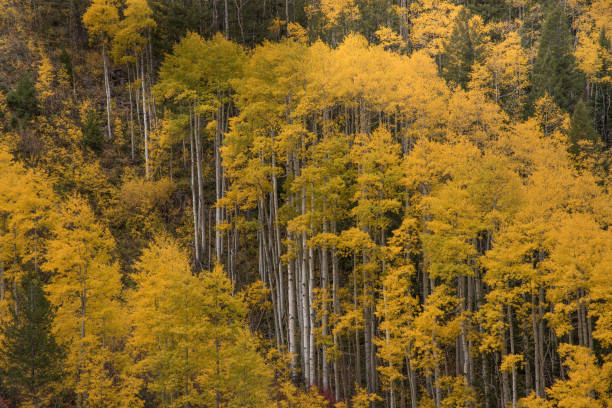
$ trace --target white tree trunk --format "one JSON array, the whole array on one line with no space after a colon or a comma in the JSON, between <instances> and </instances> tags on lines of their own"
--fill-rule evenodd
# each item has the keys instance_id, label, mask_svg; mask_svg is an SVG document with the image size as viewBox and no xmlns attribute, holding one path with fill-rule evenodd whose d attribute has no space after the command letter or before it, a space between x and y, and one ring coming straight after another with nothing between
<instances>
[{"instance_id":1,"label":"white tree trunk","mask_svg":"<svg viewBox=\"0 0 612 408\"><path fill-rule=\"evenodd\" d=\"M295 294L294 271L293 267L294 263L294 259L289 259L287 263L287 282L288 292L287 296L288 302L288 333L289 351L291 355L290 368L291 376L293 380L297 380L297 358L296 329L296 298Z\"/></svg>"},{"instance_id":2,"label":"white tree trunk","mask_svg":"<svg viewBox=\"0 0 612 408\"><path fill-rule=\"evenodd\" d=\"M103 58L104 78L105 84L106 104L107 124L107 128L108 136L109 140L112 139L111 113L110 98L111 100L109 77L107 60L106 55L105 38L103 35L102 42Z\"/></svg>"},{"instance_id":3,"label":"white tree trunk","mask_svg":"<svg viewBox=\"0 0 612 408\"><path fill-rule=\"evenodd\" d=\"M144 57L141 53L141 72L142 94L143 123L144 129L144 143L145 165L145 174L147 181L149 178L149 165L148 126L147 111L146 94L145 85L144 62Z\"/></svg>"},{"instance_id":4,"label":"white tree trunk","mask_svg":"<svg viewBox=\"0 0 612 408\"><path fill-rule=\"evenodd\" d=\"M216 199L217 201L222 198L222 173L220 153L221 142L221 123L223 119L223 108L220 106L217 117L217 123L215 135L214 151L215 157L215 181ZM216 205L215 212L215 252L217 260L220 261L222 254L223 245L221 232L218 228L222 221L222 208Z\"/></svg>"},{"instance_id":5,"label":"white tree trunk","mask_svg":"<svg viewBox=\"0 0 612 408\"><path fill-rule=\"evenodd\" d=\"M303 348L303 352L304 368L303 372L304 380L309 387L310 385L310 370L309 335L309 313L308 290L308 274L307 257L306 232L304 228L302 231L302 240L301 244L302 248L301 276L302 314L302 329L301 333ZM306 214L306 194L305 189L303 186L302 191L301 211L303 216Z\"/></svg>"},{"instance_id":6,"label":"white tree trunk","mask_svg":"<svg viewBox=\"0 0 612 408\"><path fill-rule=\"evenodd\" d=\"M134 128L133 109L133 105L132 92L130 72L131 70L128 64L128 88L129 92L130 112L130 130L131 152L131 157L132 163L135 159L135 143Z\"/></svg>"},{"instance_id":7,"label":"white tree trunk","mask_svg":"<svg viewBox=\"0 0 612 408\"><path fill-rule=\"evenodd\" d=\"M199 238L198 229L199 221L198 219L199 215L196 194L195 167L194 140L192 126L193 128L192 113L190 108L190 160L191 158L190 167L191 177L192 203L193 218L194 238L194 242L195 264L200 263Z\"/></svg>"}]
</instances>

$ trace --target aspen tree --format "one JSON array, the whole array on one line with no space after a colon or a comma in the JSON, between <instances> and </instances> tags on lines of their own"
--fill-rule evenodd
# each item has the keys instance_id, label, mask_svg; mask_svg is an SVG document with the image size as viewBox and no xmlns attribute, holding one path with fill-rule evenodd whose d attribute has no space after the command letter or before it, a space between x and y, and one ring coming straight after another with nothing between
<instances>
[{"instance_id":1,"label":"aspen tree","mask_svg":"<svg viewBox=\"0 0 612 408\"><path fill-rule=\"evenodd\" d=\"M135 393L137 384L126 375L127 363L120 346L126 337L128 328L123 323L124 310L121 303L121 287L119 267L111 255L115 245L111 235L105 227L97 223L89 206L80 198L72 197L64 204L60 214L61 221L54 227L54 237L48 244L47 260L43 265L44 269L54 274L51 283L47 286L50 301L57 309L54 325L54 332L67 351L67 382L75 388L78 406L108 406L121 407L139 403Z\"/></svg>"},{"instance_id":2,"label":"aspen tree","mask_svg":"<svg viewBox=\"0 0 612 408\"><path fill-rule=\"evenodd\" d=\"M144 137L145 175L148 180L150 176L149 156L150 148L149 132L153 129L154 120L150 98L151 79L146 76L146 57L149 53L148 46L150 31L156 24L152 17L152 11L146 0L126 0L126 7L124 11L124 18L118 23L118 27L113 44L115 58L136 65L136 76L140 75L141 101L136 102L142 106L142 121Z\"/></svg>"},{"instance_id":3,"label":"aspen tree","mask_svg":"<svg viewBox=\"0 0 612 408\"><path fill-rule=\"evenodd\" d=\"M102 45L102 55L104 71L104 77L106 101L107 132L109 139L112 138L111 115L111 90L106 48L109 46L116 31L119 21L118 5L116 0L97 0L92 3L83 16L83 22L92 37L99 37Z\"/></svg>"}]
</instances>

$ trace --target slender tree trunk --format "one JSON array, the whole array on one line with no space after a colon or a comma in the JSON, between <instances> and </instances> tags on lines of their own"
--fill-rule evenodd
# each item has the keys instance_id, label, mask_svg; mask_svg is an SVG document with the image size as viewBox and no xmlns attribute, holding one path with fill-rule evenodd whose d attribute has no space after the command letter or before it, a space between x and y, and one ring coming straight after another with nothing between
<instances>
[{"instance_id":1,"label":"slender tree trunk","mask_svg":"<svg viewBox=\"0 0 612 408\"><path fill-rule=\"evenodd\" d=\"M222 133L222 126L221 122L223 119L223 104L219 109L217 117L217 125L215 135L214 151L215 157L215 178L216 200L220 200L222 197L222 172L220 152ZM222 208L218 205L215 209L215 250L217 261L221 260L223 244L222 239L222 234L219 228L222 221Z\"/></svg>"},{"instance_id":2,"label":"slender tree trunk","mask_svg":"<svg viewBox=\"0 0 612 408\"><path fill-rule=\"evenodd\" d=\"M15 228L13 226L13 266L18 270L18 265L17 244L17 233ZM19 308L17 300L17 277L15 274L13 277L13 296L14 302L13 301L15 317L19 315Z\"/></svg>"},{"instance_id":3,"label":"slender tree trunk","mask_svg":"<svg viewBox=\"0 0 612 408\"><path fill-rule=\"evenodd\" d=\"M525 395L529 395L532 389L531 370L529 359L525 357L525 368L524 366L525 372ZM524 354L528 350L529 346L529 342L527 336L527 322L523 321L522 339Z\"/></svg>"},{"instance_id":4,"label":"slender tree trunk","mask_svg":"<svg viewBox=\"0 0 612 408\"><path fill-rule=\"evenodd\" d=\"M220 367L219 346L219 342L218 338L215 338L216 363L216 375L219 380L220 377ZM215 385L215 406L216 408L220 408L220 394L218 389Z\"/></svg>"},{"instance_id":5,"label":"slender tree trunk","mask_svg":"<svg viewBox=\"0 0 612 408\"><path fill-rule=\"evenodd\" d=\"M3 260L0 259L0 301L4 301L5 299L5 281L4 268L4 264Z\"/></svg>"},{"instance_id":6,"label":"slender tree trunk","mask_svg":"<svg viewBox=\"0 0 612 408\"><path fill-rule=\"evenodd\" d=\"M314 386L316 384L315 379L316 368L315 357L315 310L313 306L313 294L315 278L314 275L314 264L315 262L313 249L311 245L308 249L308 257L309 273L308 292L309 314L309 361L310 373L309 382L310 386ZM311 207L313 198L311 194ZM312 231L312 224L311 229Z\"/></svg>"},{"instance_id":7,"label":"slender tree trunk","mask_svg":"<svg viewBox=\"0 0 612 408\"><path fill-rule=\"evenodd\" d=\"M416 375L411 365L409 356L406 356L406 364L408 373L408 377L410 389L411 408L417 408L417 392Z\"/></svg>"},{"instance_id":8,"label":"slender tree trunk","mask_svg":"<svg viewBox=\"0 0 612 408\"><path fill-rule=\"evenodd\" d=\"M307 242L306 231L304 228L302 231L301 252L302 256L301 269L301 284L302 288L301 292L302 296L302 329L304 362L304 380L307 385L311 387L310 378L310 369L311 371L310 362L309 322L308 271L308 261ZM301 210L302 216L306 216L306 194L305 187L303 187L301 197Z\"/></svg>"},{"instance_id":9,"label":"slender tree trunk","mask_svg":"<svg viewBox=\"0 0 612 408\"><path fill-rule=\"evenodd\" d=\"M507 305L507 312L509 328L510 346L510 352L513 356L515 354L514 335L512 313L511 305ZM512 371L512 407L516 408L517 404L517 377L516 368L513 364Z\"/></svg>"},{"instance_id":10,"label":"slender tree trunk","mask_svg":"<svg viewBox=\"0 0 612 408\"><path fill-rule=\"evenodd\" d=\"M588 342L588 346L592 351L593 349L593 339L592 330L593 332L592 325L592 320L590 315L588 315L588 310L587 312L587 328Z\"/></svg>"},{"instance_id":11,"label":"slender tree trunk","mask_svg":"<svg viewBox=\"0 0 612 408\"><path fill-rule=\"evenodd\" d=\"M87 317L87 268L79 266L81 274L82 283L81 294L81 329L80 337L82 341L85 337L86 333L85 328L85 324ZM88 405L86 403L88 396L87 391L82 391L80 398L83 405L84 406ZM81 373L83 369L80 361L79 364L79 373ZM81 353L83 353L82 346L81 348Z\"/></svg>"},{"instance_id":12,"label":"slender tree trunk","mask_svg":"<svg viewBox=\"0 0 612 408\"><path fill-rule=\"evenodd\" d=\"M145 85L144 62L144 56L141 52L141 72L142 94L143 123L144 127L144 143L145 165L145 176L148 181L150 173L149 170L149 152L148 127L147 110Z\"/></svg>"},{"instance_id":13,"label":"slender tree trunk","mask_svg":"<svg viewBox=\"0 0 612 408\"><path fill-rule=\"evenodd\" d=\"M131 70L129 64L127 68L128 76L128 88L129 92L130 112L130 130L131 152L131 159L133 163L135 159L135 143L134 128L133 109L132 88L131 83L132 83L130 75Z\"/></svg>"},{"instance_id":14,"label":"slender tree trunk","mask_svg":"<svg viewBox=\"0 0 612 408\"><path fill-rule=\"evenodd\" d=\"M325 246L320 249L321 257L321 278L322 288L324 295L324 299L328 298L329 283L328 268L328 250ZM327 347L323 344L322 351L322 384L324 391L329 390L329 378L327 358ZM322 335L325 339L328 335L328 309L327 300L325 300L323 304L323 313L321 325L322 325L321 329ZM323 227L323 233L327 233L327 224L324 220Z\"/></svg>"},{"instance_id":15,"label":"slender tree trunk","mask_svg":"<svg viewBox=\"0 0 612 408\"><path fill-rule=\"evenodd\" d=\"M294 381L297 380L297 355L298 355L296 339L296 301L294 277L294 259L289 259L287 263L288 297L288 311L289 351L291 355L290 366L291 377Z\"/></svg>"},{"instance_id":16,"label":"slender tree trunk","mask_svg":"<svg viewBox=\"0 0 612 408\"><path fill-rule=\"evenodd\" d=\"M469 378L469 358L470 350L468 349L467 338L467 331L465 318L461 320L461 342L463 361L463 375L465 379L467 384L470 385ZM466 294L465 282L466 284L466 278L460 275L458 279L459 280L460 292L461 299L460 300L461 312L462 316L465 312Z\"/></svg>"},{"instance_id":17,"label":"slender tree trunk","mask_svg":"<svg viewBox=\"0 0 612 408\"><path fill-rule=\"evenodd\" d=\"M361 368L360 343L359 334L359 330L355 330L355 373L356 381L357 385L361 386L362 382ZM355 310L358 310L357 285L355 256L353 256L353 305Z\"/></svg>"},{"instance_id":18,"label":"slender tree trunk","mask_svg":"<svg viewBox=\"0 0 612 408\"><path fill-rule=\"evenodd\" d=\"M584 327L583 316L581 308L580 301L578 307L576 311L577 319L577 328L578 340L579 346L585 347L586 341L584 337ZM577 292L576 296L579 298L580 296Z\"/></svg>"},{"instance_id":19,"label":"slender tree trunk","mask_svg":"<svg viewBox=\"0 0 612 408\"><path fill-rule=\"evenodd\" d=\"M539 364L540 374L540 389L544 398L546 384L545 377L544 368L545 364L544 349L544 320L543 316L544 314L543 310L544 300L544 291L541 286L538 291L538 336L539 340L538 345L538 349L540 365Z\"/></svg>"},{"instance_id":20,"label":"slender tree trunk","mask_svg":"<svg viewBox=\"0 0 612 408\"><path fill-rule=\"evenodd\" d=\"M295 267L296 268L295 272L296 290L297 312L300 343L299 350L299 354L301 361L301 371L303 384L305 384L307 379L306 374L307 360L306 355L304 352L306 346L305 341L306 337L303 333L304 329L304 314L303 307L304 303L303 294L302 267L302 257L303 259L301 248L301 236L297 240L297 257Z\"/></svg>"},{"instance_id":21,"label":"slender tree trunk","mask_svg":"<svg viewBox=\"0 0 612 408\"><path fill-rule=\"evenodd\" d=\"M536 395L543 398L544 397L543 392L544 390L541 389L541 382L540 375L541 371L540 367L542 363L540 360L539 346L540 338L539 340L537 325L535 309L536 309L535 296L534 292L531 294L532 308L532 325L534 341L534 363L535 385Z\"/></svg>"},{"instance_id":22,"label":"slender tree trunk","mask_svg":"<svg viewBox=\"0 0 612 408\"><path fill-rule=\"evenodd\" d=\"M138 126L138 128L141 134L142 134L143 131L142 118L140 111L140 105L141 107L140 98L140 94L141 92L139 87L135 87L134 91L135 93L136 118ZM138 78L139 72L138 67L138 63L137 61L134 67L135 73L134 81ZM186 163L184 166L186 170Z\"/></svg>"},{"instance_id":23,"label":"slender tree trunk","mask_svg":"<svg viewBox=\"0 0 612 408\"><path fill-rule=\"evenodd\" d=\"M287 34L286 32L287 38L289 38L289 30L288 28L290 20L289 15L289 0L285 0L285 16L287 28Z\"/></svg>"},{"instance_id":24,"label":"slender tree trunk","mask_svg":"<svg viewBox=\"0 0 612 408\"><path fill-rule=\"evenodd\" d=\"M13 301L15 317L19 315L19 306L17 300L18 299L17 294L18 278L19 277L15 276L13 278L13 295L14 303Z\"/></svg>"},{"instance_id":25,"label":"slender tree trunk","mask_svg":"<svg viewBox=\"0 0 612 408\"><path fill-rule=\"evenodd\" d=\"M373 384L371 373L372 375L372 366L371 345L372 341L370 328L371 320L369 307L366 300L363 303L364 331L364 343L365 365L366 388L368 393L374 393ZM365 268L362 268L362 276L363 286L362 288L364 296L368 293L368 288L366 283ZM364 253L362 260L363 264L366 265L366 257Z\"/></svg>"},{"instance_id":26,"label":"slender tree trunk","mask_svg":"<svg viewBox=\"0 0 612 408\"><path fill-rule=\"evenodd\" d=\"M510 389L508 375L507 371L501 371L502 385L502 406L506 407L510 396ZM508 355L507 350L507 344L506 333L504 329L503 335L501 351L502 359ZM496 358L496 371L499 372L499 366Z\"/></svg>"},{"instance_id":27,"label":"slender tree trunk","mask_svg":"<svg viewBox=\"0 0 612 408\"><path fill-rule=\"evenodd\" d=\"M109 141L112 137L111 111L110 101L111 97L110 90L110 85L108 67L106 53L106 44L105 46L106 39L103 34L102 40L103 60L104 75L105 85L106 103L107 125L107 129Z\"/></svg>"},{"instance_id":28,"label":"slender tree trunk","mask_svg":"<svg viewBox=\"0 0 612 408\"><path fill-rule=\"evenodd\" d=\"M196 196L196 183L195 176L196 168L195 161L195 145L192 127L193 127L192 112L190 108L190 157L191 161L190 166L191 179L192 201L193 220L194 236L194 251L195 255L194 264L197 265L201 262L199 247L199 233L198 229L199 221L198 219L199 215L198 202Z\"/></svg>"},{"instance_id":29,"label":"slender tree trunk","mask_svg":"<svg viewBox=\"0 0 612 408\"><path fill-rule=\"evenodd\" d=\"M282 251L281 240L281 236L278 217L279 206L278 203L278 185L276 175L273 171L272 178L272 183L273 187L271 204L272 206L271 231L273 227L275 244L275 257L274 261L277 266L279 279L279 300L281 305L285 305L284 292L283 269L283 263L281 257ZM272 158L272 168L275 169L276 167L275 155L273 153Z\"/></svg>"},{"instance_id":30,"label":"slender tree trunk","mask_svg":"<svg viewBox=\"0 0 612 408\"><path fill-rule=\"evenodd\" d=\"M194 225L194 228L199 229L200 242L194 243L198 246L201 246L202 249L205 248L204 225L203 223L204 215L203 203L204 197L202 165L202 159L201 137L199 129L199 114L195 113L195 105L193 108L194 115L193 120L193 139L195 143L196 155L196 168L197 172L196 177L198 193L197 202L198 223ZM199 262L204 262L201 258ZM201 265L198 265L199 268Z\"/></svg>"},{"instance_id":31,"label":"slender tree trunk","mask_svg":"<svg viewBox=\"0 0 612 408\"><path fill-rule=\"evenodd\" d=\"M435 362L434 371L434 378L435 400L436 408L441 408L441 396L440 379L439 360L438 362L439 357L437 351L434 351L434 358ZM433 342L434 349L438 348L437 342L434 337Z\"/></svg>"},{"instance_id":32,"label":"slender tree trunk","mask_svg":"<svg viewBox=\"0 0 612 408\"><path fill-rule=\"evenodd\" d=\"M487 407L489 403L489 389L487 377L487 360L485 355L481 355L481 368L482 372L481 375L483 384L484 398L484 406ZM475 289L476 305L477 309L480 309L482 301L482 291L483 293L482 282L479 276L475 280ZM481 337L483 336L483 330L482 325L480 322L478 325L478 330Z\"/></svg>"},{"instance_id":33,"label":"slender tree trunk","mask_svg":"<svg viewBox=\"0 0 612 408\"><path fill-rule=\"evenodd\" d=\"M228 0L224 0L224 32L226 40L229 40L229 19Z\"/></svg>"},{"instance_id":34,"label":"slender tree trunk","mask_svg":"<svg viewBox=\"0 0 612 408\"><path fill-rule=\"evenodd\" d=\"M262 208L263 204L260 202L258 209L258 220L259 230L255 233L257 234L258 252L258 267L259 279L263 282L265 282L264 275L264 258L263 245L264 223L264 218L262 214L263 212Z\"/></svg>"},{"instance_id":35,"label":"slender tree trunk","mask_svg":"<svg viewBox=\"0 0 612 408\"><path fill-rule=\"evenodd\" d=\"M389 393L389 404L390 408L395 408L395 399L394 384L392 379L389 385L390 388ZM382 294L383 292L384 320L388 320L387 309L386 298L386 294L387 288L383 282ZM388 327L385 331L385 341L388 347L390 341L390 335ZM392 364L390 360L388 363L389 368L392 368ZM384 262L383 264L383 277L384 275Z\"/></svg>"},{"instance_id":36,"label":"slender tree trunk","mask_svg":"<svg viewBox=\"0 0 612 408\"><path fill-rule=\"evenodd\" d=\"M339 281L337 259L335 245L332 249L332 297L334 314L336 318L340 315L340 308L337 290L338 292ZM340 402L340 380L338 356L335 354L333 363L334 371L334 382L335 400ZM333 333L334 351L339 351L339 345L337 335ZM336 235L336 225L335 220L332 223L332 233Z\"/></svg>"}]
</instances>

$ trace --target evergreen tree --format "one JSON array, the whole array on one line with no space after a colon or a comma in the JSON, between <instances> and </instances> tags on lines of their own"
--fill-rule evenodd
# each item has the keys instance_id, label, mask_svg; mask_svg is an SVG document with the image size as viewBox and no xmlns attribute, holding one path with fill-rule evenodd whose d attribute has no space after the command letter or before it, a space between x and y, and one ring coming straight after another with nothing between
<instances>
[{"instance_id":1,"label":"evergreen tree","mask_svg":"<svg viewBox=\"0 0 612 408\"><path fill-rule=\"evenodd\" d=\"M34 83L28 75L24 75L17 84L16 88L7 94L6 98L7 106L13 113L11 120L13 128L19 124L23 125L22 126L38 113L38 103Z\"/></svg>"},{"instance_id":2,"label":"evergreen tree","mask_svg":"<svg viewBox=\"0 0 612 408\"><path fill-rule=\"evenodd\" d=\"M470 73L475 62L482 62L484 55L486 41L482 19L478 16L472 16L467 8L462 8L459 12L455 20L453 29L448 40L444 42L444 47L446 55L446 60L443 67L443 75L447 81L459 85L465 89L470 78Z\"/></svg>"},{"instance_id":3,"label":"evergreen tree","mask_svg":"<svg viewBox=\"0 0 612 408\"><path fill-rule=\"evenodd\" d=\"M23 277L16 301L20 304L16 311L11 307L10 321L0 327L0 349L3 356L0 371L0 384L8 390L15 402L29 406L38 407L44 402L51 384L61 378L61 364L63 357L63 351L56 342L51 330L52 326L53 314L51 304L46 298L40 281L31 273Z\"/></svg>"},{"instance_id":4,"label":"evergreen tree","mask_svg":"<svg viewBox=\"0 0 612 408\"><path fill-rule=\"evenodd\" d=\"M509 16L509 12L511 8L510 4L504 0L469 0L465 2L465 6L469 8L472 13L482 16L486 22L492 21L500 21Z\"/></svg>"},{"instance_id":5,"label":"evergreen tree","mask_svg":"<svg viewBox=\"0 0 612 408\"><path fill-rule=\"evenodd\" d=\"M592 144L597 144L599 136L594 125L590 110L581 98L575 106L571 119L569 131L569 151L576 156L583 148L581 145L585 143Z\"/></svg>"},{"instance_id":6,"label":"evergreen tree","mask_svg":"<svg viewBox=\"0 0 612 408\"><path fill-rule=\"evenodd\" d=\"M72 56L64 49L60 55L59 60L65 70L68 77L70 81L70 84L74 86L74 72L73 67Z\"/></svg>"},{"instance_id":7,"label":"evergreen tree","mask_svg":"<svg viewBox=\"0 0 612 408\"><path fill-rule=\"evenodd\" d=\"M575 58L572 52L572 36L567 17L561 7L557 5L550 8L543 25L538 52L534 64L531 81L534 100L542 96L547 92L551 95L556 103L563 109L567 111L571 109L579 96L582 88L582 74L578 71Z\"/></svg>"},{"instance_id":8,"label":"evergreen tree","mask_svg":"<svg viewBox=\"0 0 612 408\"><path fill-rule=\"evenodd\" d=\"M99 116L95 109L89 109L85 115L84 122L82 126L83 140L84 145L90 148L95 151L99 151L101 149L103 141L103 135L101 129L101 125Z\"/></svg>"}]
</instances>

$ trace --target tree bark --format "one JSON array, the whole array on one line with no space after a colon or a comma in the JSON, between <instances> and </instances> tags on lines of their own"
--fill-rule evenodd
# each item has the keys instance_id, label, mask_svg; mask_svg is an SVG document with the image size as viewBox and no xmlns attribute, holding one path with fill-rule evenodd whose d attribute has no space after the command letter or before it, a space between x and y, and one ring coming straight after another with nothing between
<instances>
[{"instance_id":1,"label":"tree bark","mask_svg":"<svg viewBox=\"0 0 612 408\"><path fill-rule=\"evenodd\" d=\"M229 41L229 15L228 4L228 0L224 0L224 29L225 39Z\"/></svg>"},{"instance_id":2,"label":"tree bark","mask_svg":"<svg viewBox=\"0 0 612 408\"><path fill-rule=\"evenodd\" d=\"M216 199L217 201L221 199L223 195L222 190L223 189L222 182L222 173L220 152L222 133L222 126L221 122L223 119L223 105L221 105L218 112L217 119L217 123L215 135L214 151L215 159L215 183ZM222 209L220 206L216 206L215 211L215 252L217 261L221 260L223 244L222 240L223 240L221 231L218 229L222 221Z\"/></svg>"},{"instance_id":3,"label":"tree bark","mask_svg":"<svg viewBox=\"0 0 612 408\"><path fill-rule=\"evenodd\" d=\"M309 318L308 275L308 257L306 231L303 227L301 237L301 252L302 256L301 269L302 318L302 331L301 335L303 338L303 348L304 370L303 374L305 383L309 386L311 386L310 379L310 363ZM302 187L301 200L301 212L302 216L306 216L306 194L305 187Z\"/></svg>"},{"instance_id":4,"label":"tree bark","mask_svg":"<svg viewBox=\"0 0 612 408\"><path fill-rule=\"evenodd\" d=\"M513 356L515 354L514 335L512 313L511 305L507 305L507 313L509 329L510 345L510 352ZM512 371L512 404L513 408L516 408L517 404L517 377L516 368L513 364Z\"/></svg>"},{"instance_id":5,"label":"tree bark","mask_svg":"<svg viewBox=\"0 0 612 408\"><path fill-rule=\"evenodd\" d=\"M328 307L327 302L329 281L328 270L329 267L328 262L328 252L327 247L323 246L320 251L321 255L321 282L323 293L325 299L323 303L323 314L321 324L321 331L324 338L328 337ZM327 347L323 344L322 351L322 386L324 391L329 390L329 378L327 358ZM323 225L323 233L327 233L327 224L324 220Z\"/></svg>"},{"instance_id":6,"label":"tree bark","mask_svg":"<svg viewBox=\"0 0 612 408\"><path fill-rule=\"evenodd\" d=\"M131 83L132 83L130 75L131 70L128 64L127 70L128 74L128 89L129 93L130 111L130 130L131 152L131 157L132 163L135 159L135 143L134 128L133 109L132 88Z\"/></svg>"},{"instance_id":7,"label":"tree bark","mask_svg":"<svg viewBox=\"0 0 612 408\"><path fill-rule=\"evenodd\" d=\"M287 261L288 299L288 311L289 351L291 355L290 366L290 371L292 379L295 381L297 380L297 358L296 329L296 298L295 294L294 271L293 267L294 263L294 259L290 259Z\"/></svg>"},{"instance_id":8,"label":"tree bark","mask_svg":"<svg viewBox=\"0 0 612 408\"><path fill-rule=\"evenodd\" d=\"M192 128L193 126L192 116L193 114L190 108L190 157L191 161L190 166L192 198L193 225L194 233L194 253L195 255L194 264L197 265L201 262L199 247L199 233L198 229L199 221L198 219L199 215L196 193L196 187L195 174L196 170L195 165L195 153L194 155L195 145Z\"/></svg>"},{"instance_id":9,"label":"tree bark","mask_svg":"<svg viewBox=\"0 0 612 408\"><path fill-rule=\"evenodd\" d=\"M144 129L144 143L145 165L145 174L147 181L150 177L149 166L149 151L148 128L147 109L145 85L144 62L144 56L141 52L141 72L142 94L143 123Z\"/></svg>"},{"instance_id":10,"label":"tree bark","mask_svg":"<svg viewBox=\"0 0 612 408\"><path fill-rule=\"evenodd\" d=\"M106 103L107 127L107 131L109 140L112 139L111 111L110 101L111 97L110 90L110 85L106 52L106 44L105 46L106 39L104 35L102 37L103 63L105 85Z\"/></svg>"},{"instance_id":11,"label":"tree bark","mask_svg":"<svg viewBox=\"0 0 612 408\"><path fill-rule=\"evenodd\" d=\"M315 355L315 310L313 306L313 294L315 278L314 277L314 265L315 261L314 256L314 251L311 245L308 249L308 262L309 272L308 293L309 315L309 369L310 367L309 385L312 386L316 385L315 378L316 368ZM311 207L312 205L312 195L311 197ZM311 229L312 231L312 224Z\"/></svg>"},{"instance_id":12,"label":"tree bark","mask_svg":"<svg viewBox=\"0 0 612 408\"><path fill-rule=\"evenodd\" d=\"M197 202L198 223L193 226L199 230L200 242L196 242L196 245L201 247L201 249L205 248L204 223L203 224L204 215L203 202L204 198L202 164L202 155L201 138L199 128L199 114L196 113L196 108L194 105L193 110L194 114L193 127L193 140L195 141L196 157L196 167L197 173L196 177L198 193ZM199 259L200 262L203 262L203 259ZM198 265L199 268L202 265Z\"/></svg>"}]
</instances>

